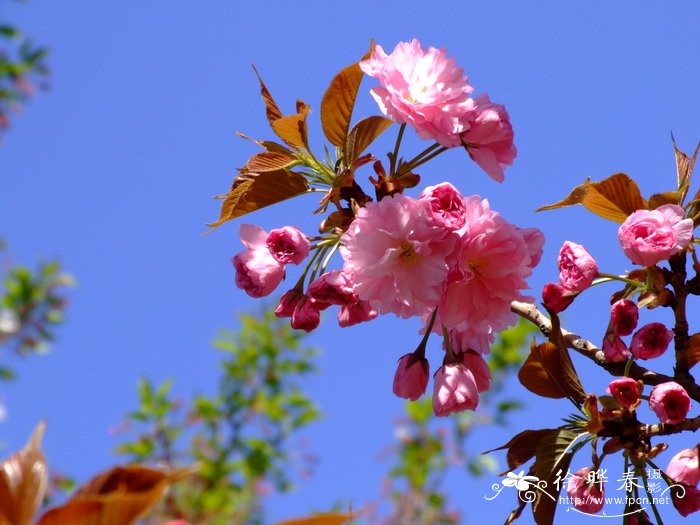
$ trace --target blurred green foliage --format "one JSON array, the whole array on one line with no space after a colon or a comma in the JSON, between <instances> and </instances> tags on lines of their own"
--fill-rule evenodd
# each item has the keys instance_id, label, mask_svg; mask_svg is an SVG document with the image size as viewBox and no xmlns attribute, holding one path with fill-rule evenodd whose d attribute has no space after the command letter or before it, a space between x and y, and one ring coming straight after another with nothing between
<instances>
[{"instance_id":1,"label":"blurred green foliage","mask_svg":"<svg viewBox=\"0 0 700 525\"><path fill-rule=\"evenodd\" d=\"M312 363L316 351L302 345L303 333L297 332L269 312L262 316L242 315L240 331L224 333L214 344L223 353L222 372L217 394L211 396L199 394L187 405L173 398L171 381L156 386L146 379L141 381L138 389L139 407L129 415L129 424L137 434L132 440L119 446L118 451L137 463L149 463L172 468L195 464L196 473L176 485L147 523L157 523L176 518L203 525L263 524L264 514L261 501L269 490L288 491L291 487L289 472L295 461L290 452L290 439L300 430L319 417L319 410L300 387L301 380L315 370Z\"/></svg>"}]
</instances>

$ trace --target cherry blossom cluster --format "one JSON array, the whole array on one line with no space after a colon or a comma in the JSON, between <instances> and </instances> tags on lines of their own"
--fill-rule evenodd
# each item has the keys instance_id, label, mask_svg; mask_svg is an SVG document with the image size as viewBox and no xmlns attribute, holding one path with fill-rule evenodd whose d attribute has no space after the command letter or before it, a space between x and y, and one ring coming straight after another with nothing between
<instances>
[{"instance_id":1,"label":"cherry blossom cluster","mask_svg":"<svg viewBox=\"0 0 700 525\"><path fill-rule=\"evenodd\" d=\"M487 353L496 333L515 323L516 316L510 310L512 300L533 300L523 294L530 274L540 260L544 238L540 230L518 228L489 207L488 201L478 196L465 196L448 181L424 188L416 198L403 193L421 178L412 171L445 150L462 146L493 180L503 181L505 169L516 157L511 121L504 107L491 102L486 94L472 99L473 90L463 72L443 50L422 48L417 40L399 43L389 55L378 45L358 67L380 83L370 91L382 112L401 125L388 174L379 161L373 162L378 179L371 178L376 200L364 193L355 180L335 194L332 187L322 203L332 202L338 208L320 225L321 236L308 236L290 225L268 233L253 224L240 226L240 237L247 250L233 257L237 285L254 298L271 294L284 279L288 265L306 264L295 284L283 294L275 315L290 318L292 327L309 332L319 326L322 311L336 306L339 326L348 327L386 314L421 319L423 338L417 349L399 359L393 387L396 396L416 401L427 389L430 367L425 354L428 339L432 332L443 338L443 362L434 375L433 406L438 416L477 407L480 393L490 388L490 370L482 355ZM410 125L420 137L435 143L410 161L399 159L398 154L405 127ZM353 164L352 169L376 159L364 157ZM334 270L331 261L337 252L343 260Z\"/></svg>"}]
</instances>

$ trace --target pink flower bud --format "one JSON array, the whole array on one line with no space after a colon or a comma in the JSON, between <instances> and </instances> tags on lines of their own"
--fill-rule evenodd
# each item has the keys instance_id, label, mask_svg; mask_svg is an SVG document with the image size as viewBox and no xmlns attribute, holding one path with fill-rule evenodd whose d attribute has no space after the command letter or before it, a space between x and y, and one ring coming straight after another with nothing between
<instances>
[{"instance_id":1,"label":"pink flower bud","mask_svg":"<svg viewBox=\"0 0 700 525\"><path fill-rule=\"evenodd\" d=\"M647 512L638 508L633 511L635 513L629 515L627 523L629 525L653 525L655 524L651 521Z\"/></svg>"},{"instance_id":2,"label":"pink flower bud","mask_svg":"<svg viewBox=\"0 0 700 525\"><path fill-rule=\"evenodd\" d=\"M620 362L625 361L629 358L631 354L623 340L617 336L613 336L612 339L606 337L603 342L602 348L606 361L611 362Z\"/></svg>"},{"instance_id":3,"label":"pink flower bud","mask_svg":"<svg viewBox=\"0 0 700 525\"><path fill-rule=\"evenodd\" d=\"M700 490L693 486L687 485L683 485L682 488L678 487L671 488L672 499L673 505L684 518L700 509Z\"/></svg>"},{"instance_id":4,"label":"pink flower bud","mask_svg":"<svg viewBox=\"0 0 700 525\"><path fill-rule=\"evenodd\" d=\"M630 347L631 352L639 359L649 359L658 357L664 353L667 349L674 336L674 332L661 323L656 322L645 325L641 328L633 335Z\"/></svg>"},{"instance_id":5,"label":"pink flower bud","mask_svg":"<svg viewBox=\"0 0 700 525\"><path fill-rule=\"evenodd\" d=\"M377 310L371 308L370 304L366 301L358 300L356 303L340 306L337 317L340 327L348 327L363 322L370 321L376 318L378 314Z\"/></svg>"},{"instance_id":6,"label":"pink flower bud","mask_svg":"<svg viewBox=\"0 0 700 525\"><path fill-rule=\"evenodd\" d=\"M627 299L622 299L615 302L611 307L611 315L612 327L615 334L619 336L626 336L631 334L637 326L639 315L639 310L637 306L634 302Z\"/></svg>"},{"instance_id":7,"label":"pink flower bud","mask_svg":"<svg viewBox=\"0 0 700 525\"><path fill-rule=\"evenodd\" d=\"M292 315L291 324L292 328L299 329L309 332L317 328L320 323L320 312L314 306L308 298L304 297L297 304Z\"/></svg>"},{"instance_id":8,"label":"pink flower bud","mask_svg":"<svg viewBox=\"0 0 700 525\"><path fill-rule=\"evenodd\" d=\"M318 310L322 310L332 305L343 305L354 304L359 300L353 289L353 284L348 275L340 270L335 270L330 272L325 273L312 282L307 289L307 293L310 300Z\"/></svg>"},{"instance_id":9,"label":"pink flower bud","mask_svg":"<svg viewBox=\"0 0 700 525\"><path fill-rule=\"evenodd\" d=\"M514 144L514 134L509 115L506 109L503 105L491 103L487 95L481 95L475 99L475 109L468 117L469 128L460 136L471 158L495 181L500 182L504 181L504 168L512 164L518 152Z\"/></svg>"},{"instance_id":10,"label":"pink flower bud","mask_svg":"<svg viewBox=\"0 0 700 525\"><path fill-rule=\"evenodd\" d=\"M266 240L266 244L273 257L279 262L285 264L291 263L297 265L301 263L307 256L310 250L310 242L307 236L295 227L289 226L271 230L268 235Z\"/></svg>"},{"instance_id":11,"label":"pink flower bud","mask_svg":"<svg viewBox=\"0 0 700 525\"><path fill-rule=\"evenodd\" d=\"M594 259L583 246L569 241L566 241L561 248L558 256L559 276L562 286L570 290L579 292L588 288L591 284L598 274L598 266Z\"/></svg>"},{"instance_id":12,"label":"pink flower bud","mask_svg":"<svg viewBox=\"0 0 700 525\"><path fill-rule=\"evenodd\" d=\"M275 260L266 248L257 248L244 251L233 257L232 262L236 271L235 284L253 298L257 298L266 296L273 292L285 276L285 271L284 266Z\"/></svg>"},{"instance_id":13,"label":"pink flower bud","mask_svg":"<svg viewBox=\"0 0 700 525\"><path fill-rule=\"evenodd\" d=\"M629 377L625 377L611 381L608 388L611 395L625 408L635 408L639 403L640 397L642 389L639 383L635 380Z\"/></svg>"},{"instance_id":14,"label":"pink flower bud","mask_svg":"<svg viewBox=\"0 0 700 525\"><path fill-rule=\"evenodd\" d=\"M596 473L590 466L576 471L568 481L567 490L568 495L571 500L574 507L578 510L585 513L594 514L600 511L604 505L604 485L602 481L596 479Z\"/></svg>"},{"instance_id":15,"label":"pink flower bud","mask_svg":"<svg viewBox=\"0 0 700 525\"><path fill-rule=\"evenodd\" d=\"M683 250L692 240L694 227L692 219L683 219L684 211L680 206L672 204L665 204L653 210L637 210L628 217L619 228L618 237L625 255L634 263L646 266L652 266Z\"/></svg>"},{"instance_id":16,"label":"pink flower bud","mask_svg":"<svg viewBox=\"0 0 700 525\"><path fill-rule=\"evenodd\" d=\"M459 412L469 409L473 410L477 407L479 399L478 388L473 373L461 364L444 365L434 374L433 408L436 416L446 416L452 413Z\"/></svg>"},{"instance_id":17,"label":"pink flower bud","mask_svg":"<svg viewBox=\"0 0 700 525\"><path fill-rule=\"evenodd\" d=\"M394 377L393 388L393 392L398 397L415 401L421 397L425 391L427 387L429 376L429 363L424 357L420 357L413 353L409 353L400 358Z\"/></svg>"},{"instance_id":18,"label":"pink flower bud","mask_svg":"<svg viewBox=\"0 0 700 525\"><path fill-rule=\"evenodd\" d=\"M654 387L650 395L649 405L662 423L671 424L677 424L682 422L685 418L691 406L690 398L684 388L676 382L672 381L660 384Z\"/></svg>"},{"instance_id":19,"label":"pink flower bud","mask_svg":"<svg viewBox=\"0 0 700 525\"><path fill-rule=\"evenodd\" d=\"M558 283L548 283L543 287L542 296L543 304L549 309L556 313L559 313L565 310L573 301L578 293L570 290Z\"/></svg>"},{"instance_id":20,"label":"pink flower bud","mask_svg":"<svg viewBox=\"0 0 700 525\"><path fill-rule=\"evenodd\" d=\"M700 480L700 466L698 456L698 447L682 450L672 458L666 470L666 474L676 482L696 486Z\"/></svg>"},{"instance_id":21,"label":"pink flower bud","mask_svg":"<svg viewBox=\"0 0 700 525\"><path fill-rule=\"evenodd\" d=\"M472 372L479 393L489 390L491 379L491 373L489 365L486 362L479 354L471 350L463 352L462 362L465 367Z\"/></svg>"},{"instance_id":22,"label":"pink flower bud","mask_svg":"<svg viewBox=\"0 0 700 525\"><path fill-rule=\"evenodd\" d=\"M284 293L277 308L276 308L274 312L276 316L281 318L288 317L292 317L294 311L298 303L305 298L305 295L297 289L294 288Z\"/></svg>"},{"instance_id":23,"label":"pink flower bud","mask_svg":"<svg viewBox=\"0 0 700 525\"><path fill-rule=\"evenodd\" d=\"M435 223L449 230L457 230L463 227L466 221L466 207L463 196L452 184L445 182L434 186L430 186L424 189L421 194L419 200L428 202L428 210Z\"/></svg>"}]
</instances>

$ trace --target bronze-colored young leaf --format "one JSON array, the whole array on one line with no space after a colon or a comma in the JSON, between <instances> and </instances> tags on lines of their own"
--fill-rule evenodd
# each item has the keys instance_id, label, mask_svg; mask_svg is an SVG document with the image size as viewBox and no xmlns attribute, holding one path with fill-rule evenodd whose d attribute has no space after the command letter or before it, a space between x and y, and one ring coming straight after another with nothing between
<instances>
[{"instance_id":1,"label":"bronze-colored young leaf","mask_svg":"<svg viewBox=\"0 0 700 525\"><path fill-rule=\"evenodd\" d=\"M633 179L622 173L618 173L607 178L602 181L592 183L587 181L582 185L578 186L563 200L557 203L539 208L536 212L560 208L577 204L581 204L590 211L606 219L621 223L633 212L640 209L648 209L648 204L641 194L637 185Z\"/></svg>"},{"instance_id":2,"label":"bronze-colored young leaf","mask_svg":"<svg viewBox=\"0 0 700 525\"><path fill-rule=\"evenodd\" d=\"M545 306L550 317L552 325L549 336L549 341L556 346L559 351L559 367L561 371L567 395L577 403L582 404L586 398L586 394L581 383L568 350L564 337L561 330L561 323L557 313L551 310Z\"/></svg>"},{"instance_id":3,"label":"bronze-colored young leaf","mask_svg":"<svg viewBox=\"0 0 700 525\"><path fill-rule=\"evenodd\" d=\"M535 456L536 450L539 443L545 436L558 431L558 429L542 429L538 430L526 430L520 433L515 436L505 444L497 448L486 451L484 454L500 450L508 449L506 458L509 469L513 471L522 465L526 463Z\"/></svg>"},{"instance_id":4,"label":"bronze-colored young leaf","mask_svg":"<svg viewBox=\"0 0 700 525\"><path fill-rule=\"evenodd\" d=\"M45 427L45 423L40 423L34 431L27 444L21 451L12 455L0 465L0 525L29 525L34 522L34 517L43 499L46 490L48 478L48 471L46 461L40 446Z\"/></svg>"},{"instance_id":5,"label":"bronze-colored young leaf","mask_svg":"<svg viewBox=\"0 0 700 525\"><path fill-rule=\"evenodd\" d=\"M238 136L246 140L253 142L269 152L281 153L290 155L294 155L292 151L285 146L281 144L277 143L273 141L260 141L252 138L240 132L235 132Z\"/></svg>"},{"instance_id":6,"label":"bronze-colored young leaf","mask_svg":"<svg viewBox=\"0 0 700 525\"><path fill-rule=\"evenodd\" d=\"M355 515L351 513L328 513L324 514L320 514L305 518L289 520L277 523L277 525L342 525L346 523L350 520L354 519Z\"/></svg>"},{"instance_id":7,"label":"bronze-colored young leaf","mask_svg":"<svg viewBox=\"0 0 700 525\"><path fill-rule=\"evenodd\" d=\"M150 509L158 503L170 484L187 474L187 470L168 473L153 469L137 466L116 467L98 475L77 491L66 504L47 513L38 525L62 524L67 525L131 525L147 514Z\"/></svg>"},{"instance_id":8,"label":"bronze-colored young leaf","mask_svg":"<svg viewBox=\"0 0 700 525\"><path fill-rule=\"evenodd\" d=\"M666 204L674 204L678 205L680 202L682 197L681 192L677 191L668 191L661 193L657 194L653 194L649 199L649 209L655 209Z\"/></svg>"},{"instance_id":9,"label":"bronze-colored young leaf","mask_svg":"<svg viewBox=\"0 0 700 525\"><path fill-rule=\"evenodd\" d=\"M310 110L308 106L303 105L299 113L282 117L274 121L272 125L274 131L283 141L293 148L298 149L308 149L308 133L306 121L307 116Z\"/></svg>"},{"instance_id":10,"label":"bronze-colored young leaf","mask_svg":"<svg viewBox=\"0 0 700 525\"><path fill-rule=\"evenodd\" d=\"M533 468L535 477L546 481L546 487L541 491L537 491L536 498L533 503L533 514L538 525L552 525L558 501L558 494L563 485L554 482L558 479L563 481L573 456L569 449L578 435L573 431L565 429L559 429L544 437L540 442L536 451L536 458Z\"/></svg>"},{"instance_id":11,"label":"bronze-colored young leaf","mask_svg":"<svg viewBox=\"0 0 700 525\"><path fill-rule=\"evenodd\" d=\"M348 135L344 153L345 164L349 166L364 152L366 148L390 126L393 124L393 121L385 117L379 116L371 116L359 121L352 129Z\"/></svg>"},{"instance_id":12,"label":"bronze-colored young leaf","mask_svg":"<svg viewBox=\"0 0 700 525\"><path fill-rule=\"evenodd\" d=\"M689 342L689 346L686 354L688 362L688 367L691 368L700 361L700 333L694 333L690 338Z\"/></svg>"},{"instance_id":13,"label":"bronze-colored young leaf","mask_svg":"<svg viewBox=\"0 0 700 525\"><path fill-rule=\"evenodd\" d=\"M530 354L521 368L518 375L520 382L530 391L543 397L558 399L563 398L570 398L580 405L585 399L585 395L578 380L571 382L571 374L566 372L567 366L566 360L558 348L552 342L546 342L538 345L533 341Z\"/></svg>"},{"instance_id":14,"label":"bronze-colored young leaf","mask_svg":"<svg viewBox=\"0 0 700 525\"><path fill-rule=\"evenodd\" d=\"M274 122L282 117L283 115L273 98L263 81L257 69L252 65L260 85L261 93L265 105L267 118L270 126L273 126Z\"/></svg>"},{"instance_id":15,"label":"bronze-colored young leaf","mask_svg":"<svg viewBox=\"0 0 700 525\"><path fill-rule=\"evenodd\" d=\"M259 173L280 170L291 167L299 163L298 159L290 153L265 151L257 154L251 157L247 162L245 167L245 171L256 173Z\"/></svg>"},{"instance_id":16,"label":"bronze-colored young leaf","mask_svg":"<svg viewBox=\"0 0 700 525\"><path fill-rule=\"evenodd\" d=\"M325 135L332 144L339 147L344 147L350 126L353 110L363 75L358 62L345 68L334 77L323 96L320 109L322 127Z\"/></svg>"},{"instance_id":17,"label":"bronze-colored young leaf","mask_svg":"<svg viewBox=\"0 0 700 525\"><path fill-rule=\"evenodd\" d=\"M672 135L673 145L677 169L677 179L678 189L684 199L687 192L696 160L700 149L700 142L697 146L692 157L689 156L678 148L677 147L675 141Z\"/></svg>"},{"instance_id":18,"label":"bronze-colored young leaf","mask_svg":"<svg viewBox=\"0 0 700 525\"><path fill-rule=\"evenodd\" d=\"M236 178L230 192L224 196L219 219L207 225L213 229L226 222L267 206L277 203L304 193L308 190L309 186L305 177L298 173L285 170L258 173L241 172Z\"/></svg>"}]
</instances>

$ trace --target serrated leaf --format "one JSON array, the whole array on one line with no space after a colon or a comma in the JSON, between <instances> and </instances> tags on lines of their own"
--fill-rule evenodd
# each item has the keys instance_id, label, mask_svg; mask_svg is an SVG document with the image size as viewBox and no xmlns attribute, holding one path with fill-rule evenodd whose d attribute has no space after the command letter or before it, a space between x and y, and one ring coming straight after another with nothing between
<instances>
[{"instance_id":1,"label":"serrated leaf","mask_svg":"<svg viewBox=\"0 0 700 525\"><path fill-rule=\"evenodd\" d=\"M274 131L282 140L290 146L296 149L308 149L308 133L306 119L309 112L309 107L305 105L301 105L299 113L282 117L274 121L272 125Z\"/></svg>"},{"instance_id":2,"label":"serrated leaf","mask_svg":"<svg viewBox=\"0 0 700 525\"><path fill-rule=\"evenodd\" d=\"M306 178L301 174L285 170L258 173L242 172L234 181L231 191L224 195L219 220L207 225L213 229L228 221L265 207L305 193L309 187Z\"/></svg>"},{"instance_id":3,"label":"serrated leaf","mask_svg":"<svg viewBox=\"0 0 700 525\"><path fill-rule=\"evenodd\" d=\"M535 211L542 211L560 208L577 204L581 204L595 214L618 223L623 223L631 213L640 209L648 209L649 205L643 198L635 181L623 173L618 173L598 182L591 183L587 181L582 185L578 186L564 199L557 203L539 208Z\"/></svg>"},{"instance_id":4,"label":"serrated leaf","mask_svg":"<svg viewBox=\"0 0 700 525\"><path fill-rule=\"evenodd\" d=\"M558 429L541 429L539 430L526 430L520 433L515 436L505 444L497 448L484 452L484 454L504 449L508 450L506 458L509 469L513 471L530 460L535 455L538 444L545 436L558 431Z\"/></svg>"},{"instance_id":5,"label":"serrated leaf","mask_svg":"<svg viewBox=\"0 0 700 525\"><path fill-rule=\"evenodd\" d=\"M283 115L263 81L256 67L253 64L253 68L260 84L261 93L266 109L266 115L270 126L273 126L274 122L283 117Z\"/></svg>"},{"instance_id":6,"label":"serrated leaf","mask_svg":"<svg viewBox=\"0 0 700 525\"><path fill-rule=\"evenodd\" d=\"M371 116L359 121L348 134L344 157L345 165L350 166L364 152L366 148L390 126L393 124L393 121L385 117L379 116Z\"/></svg>"},{"instance_id":7,"label":"serrated leaf","mask_svg":"<svg viewBox=\"0 0 700 525\"><path fill-rule=\"evenodd\" d=\"M358 62L345 68L334 77L323 96L320 109L322 128L327 139L335 146L344 147L347 139L353 110L363 75Z\"/></svg>"},{"instance_id":8,"label":"serrated leaf","mask_svg":"<svg viewBox=\"0 0 700 525\"><path fill-rule=\"evenodd\" d=\"M678 189L684 198L687 191L698 154L700 150L700 142L697 146L692 157L690 157L676 146L675 140L672 135L673 145L677 170L677 179Z\"/></svg>"},{"instance_id":9,"label":"serrated leaf","mask_svg":"<svg viewBox=\"0 0 700 525\"><path fill-rule=\"evenodd\" d=\"M277 523L277 525L342 525L353 519L355 516L351 513L329 513L325 514L321 514L306 518L289 520Z\"/></svg>"},{"instance_id":10,"label":"serrated leaf","mask_svg":"<svg viewBox=\"0 0 700 525\"><path fill-rule=\"evenodd\" d=\"M26 446L19 452L12 455L0 465L0 525L30 525L42 501L47 487L48 473L46 461L40 447L45 427L45 423L40 423L35 429Z\"/></svg>"},{"instance_id":11,"label":"serrated leaf","mask_svg":"<svg viewBox=\"0 0 700 525\"><path fill-rule=\"evenodd\" d=\"M266 151L253 156L246 162L245 171L256 173L261 173L265 172L282 170L293 166L299 163L298 159L292 155L287 153Z\"/></svg>"},{"instance_id":12,"label":"serrated leaf","mask_svg":"<svg viewBox=\"0 0 700 525\"><path fill-rule=\"evenodd\" d=\"M96 476L74 494L67 503L49 512L43 516L37 525L131 525L147 514L150 509L158 503L170 484L189 473L183 470L170 473L138 466L116 467Z\"/></svg>"}]
</instances>

